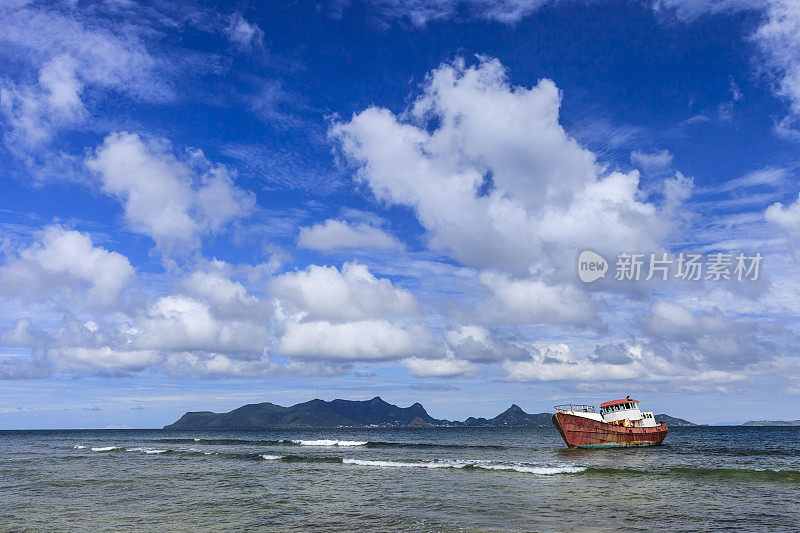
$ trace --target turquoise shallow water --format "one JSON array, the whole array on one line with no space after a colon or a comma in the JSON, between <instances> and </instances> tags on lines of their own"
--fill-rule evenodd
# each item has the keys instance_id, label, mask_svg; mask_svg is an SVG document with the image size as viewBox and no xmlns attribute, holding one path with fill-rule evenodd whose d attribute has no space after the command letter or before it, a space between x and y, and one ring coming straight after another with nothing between
<instances>
[{"instance_id":1,"label":"turquoise shallow water","mask_svg":"<svg viewBox=\"0 0 800 533\"><path fill-rule=\"evenodd\" d=\"M150 430L40 431L0 432L0 531L117 530L215 531L224 530L436 530L459 531L514 530L718 530L793 530L800 522L800 428L697 427L671 429L663 446L637 449L566 450L555 429L474 428L282 430L251 432L197 432Z\"/></svg>"}]
</instances>

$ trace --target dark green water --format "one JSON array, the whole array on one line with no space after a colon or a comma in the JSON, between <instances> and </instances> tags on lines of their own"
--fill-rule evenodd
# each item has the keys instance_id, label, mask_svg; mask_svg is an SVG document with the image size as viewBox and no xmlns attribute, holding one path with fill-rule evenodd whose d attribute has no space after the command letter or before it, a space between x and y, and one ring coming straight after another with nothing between
<instances>
[{"instance_id":1,"label":"dark green water","mask_svg":"<svg viewBox=\"0 0 800 533\"><path fill-rule=\"evenodd\" d=\"M568 531L625 530L671 530L694 531L726 529L777 531L797 530L800 518L800 428L701 427L672 429L663 446L638 449L566 450L555 429L383 429L279 430L260 432L200 432L141 430L0 432L0 531L115 530L204 531L243 530L351 531L356 530L549 530ZM333 445L319 440L348 441Z\"/></svg>"}]
</instances>

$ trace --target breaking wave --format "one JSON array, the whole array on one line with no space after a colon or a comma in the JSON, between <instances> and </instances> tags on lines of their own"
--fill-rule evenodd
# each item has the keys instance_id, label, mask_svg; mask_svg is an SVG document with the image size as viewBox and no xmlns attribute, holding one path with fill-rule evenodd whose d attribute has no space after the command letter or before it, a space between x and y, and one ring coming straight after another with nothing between
<instances>
[{"instance_id":1,"label":"breaking wave","mask_svg":"<svg viewBox=\"0 0 800 533\"><path fill-rule=\"evenodd\" d=\"M568 465L540 465L521 462L488 460L446 459L414 460L386 460L319 455L285 454L269 454L227 450L204 451L193 447L181 449L136 447L126 448L119 446L96 446L88 449L94 452L138 452L148 455L166 454L204 457L209 456L231 459L288 463L334 463L376 468L467 469L518 472L538 475L579 474L590 476L628 477L635 476L661 476L703 479L709 482L718 481L759 481L763 482L800 483L800 470L776 468L729 468L695 467L690 466L648 469ZM363 441L329 440L313 440L309 441L271 441L283 445L330 447L355 447L369 444ZM74 450L86 450L86 445L74 445ZM192 439L182 439L181 442L196 442Z\"/></svg>"},{"instance_id":2,"label":"breaking wave","mask_svg":"<svg viewBox=\"0 0 800 533\"><path fill-rule=\"evenodd\" d=\"M273 440L256 440L234 439L227 438L213 439L191 438L163 438L161 439L155 439L150 442L155 442L169 444L182 444L186 443L208 445L278 445L290 442L291 441Z\"/></svg>"},{"instance_id":3,"label":"breaking wave","mask_svg":"<svg viewBox=\"0 0 800 533\"><path fill-rule=\"evenodd\" d=\"M240 445L263 446L278 446L282 445L291 446L362 446L366 448L402 448L425 449L490 449L495 450L508 449L508 446L498 445L478 445L410 442L376 441L357 441L325 439L311 440L302 440L298 439L290 440L238 439L223 438L217 439L188 438L162 438L151 441L166 444L179 444L188 443L206 445Z\"/></svg>"},{"instance_id":4,"label":"breaking wave","mask_svg":"<svg viewBox=\"0 0 800 533\"><path fill-rule=\"evenodd\" d=\"M498 450L509 449L509 446L497 445L456 444L438 443L410 442L371 441L365 445L369 448L396 448L431 449L471 449Z\"/></svg>"},{"instance_id":5,"label":"breaking wave","mask_svg":"<svg viewBox=\"0 0 800 533\"><path fill-rule=\"evenodd\" d=\"M126 448L126 451L131 452L143 452L146 454L159 454L166 453L170 450L164 449L156 449L137 447L132 448Z\"/></svg>"},{"instance_id":6,"label":"breaking wave","mask_svg":"<svg viewBox=\"0 0 800 533\"><path fill-rule=\"evenodd\" d=\"M329 439L305 440L296 439L292 440L253 440L222 438L218 439L178 438L169 438L165 439L156 439L155 442L176 444L189 443L208 445L248 445L271 446L285 445L294 446L363 446L371 443L367 441L337 440Z\"/></svg>"},{"instance_id":7,"label":"breaking wave","mask_svg":"<svg viewBox=\"0 0 800 533\"><path fill-rule=\"evenodd\" d=\"M463 468L509 471L542 475L550 475L572 473L579 473L585 471L588 467L578 466L537 466L518 463L496 463L484 461L453 460L408 462L396 461L350 459L345 457L342 463L370 467L393 468L426 468L431 469L446 468L465 469Z\"/></svg>"},{"instance_id":8,"label":"breaking wave","mask_svg":"<svg viewBox=\"0 0 800 533\"><path fill-rule=\"evenodd\" d=\"M291 440L292 443L303 446L341 446L345 447L358 446L363 446L369 443L365 441L331 440L321 439L319 440Z\"/></svg>"},{"instance_id":9,"label":"breaking wave","mask_svg":"<svg viewBox=\"0 0 800 533\"><path fill-rule=\"evenodd\" d=\"M572 474L584 472L587 468L583 466L557 465L535 465L524 463L477 460L444 459L399 461L346 458L335 456L287 454L283 455L227 451L203 451L195 448L181 449L158 449L141 447L123 448L118 446L92 447L92 451L102 452L120 450L131 452L139 452L149 455L158 455L163 454L193 456L207 456L211 455L222 458L245 460L262 460L286 463L327 463L346 464L365 467L394 468L415 468L438 469L442 468L459 469L474 469L517 472L541 475ZM302 444L308 446L360 446L362 441L306 441L315 444Z\"/></svg>"}]
</instances>

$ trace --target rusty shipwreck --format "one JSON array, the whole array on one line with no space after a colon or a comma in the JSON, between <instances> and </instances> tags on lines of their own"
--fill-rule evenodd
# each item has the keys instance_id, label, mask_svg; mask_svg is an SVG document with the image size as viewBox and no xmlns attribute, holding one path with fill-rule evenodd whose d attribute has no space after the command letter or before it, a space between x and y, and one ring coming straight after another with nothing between
<instances>
[{"instance_id":1,"label":"rusty shipwreck","mask_svg":"<svg viewBox=\"0 0 800 533\"><path fill-rule=\"evenodd\" d=\"M668 428L665 423L656 423L653 412L642 412L639 408L639 401L627 398L602 403L598 413L593 405L558 405L552 418L553 422L569 448L577 447L582 448L649 446L660 444L667 435Z\"/></svg>"}]
</instances>

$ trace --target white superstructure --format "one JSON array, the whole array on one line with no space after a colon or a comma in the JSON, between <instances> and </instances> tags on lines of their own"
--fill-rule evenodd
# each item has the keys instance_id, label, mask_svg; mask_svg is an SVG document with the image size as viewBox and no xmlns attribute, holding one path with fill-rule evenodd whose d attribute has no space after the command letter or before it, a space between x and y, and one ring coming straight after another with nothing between
<instances>
[{"instance_id":1,"label":"white superstructure","mask_svg":"<svg viewBox=\"0 0 800 533\"><path fill-rule=\"evenodd\" d=\"M639 408L639 401L628 398L601 403L600 414L605 422L619 424L628 427L655 427L658 425L655 421L653 412L642 412Z\"/></svg>"},{"instance_id":2,"label":"white superstructure","mask_svg":"<svg viewBox=\"0 0 800 533\"><path fill-rule=\"evenodd\" d=\"M599 422L603 422L628 427L658 427L653 412L642 412L639 408L639 401L628 398L601 403L600 412L595 412L594 406L584 405L565 405L557 406L556 410L563 413L591 419Z\"/></svg>"}]
</instances>

